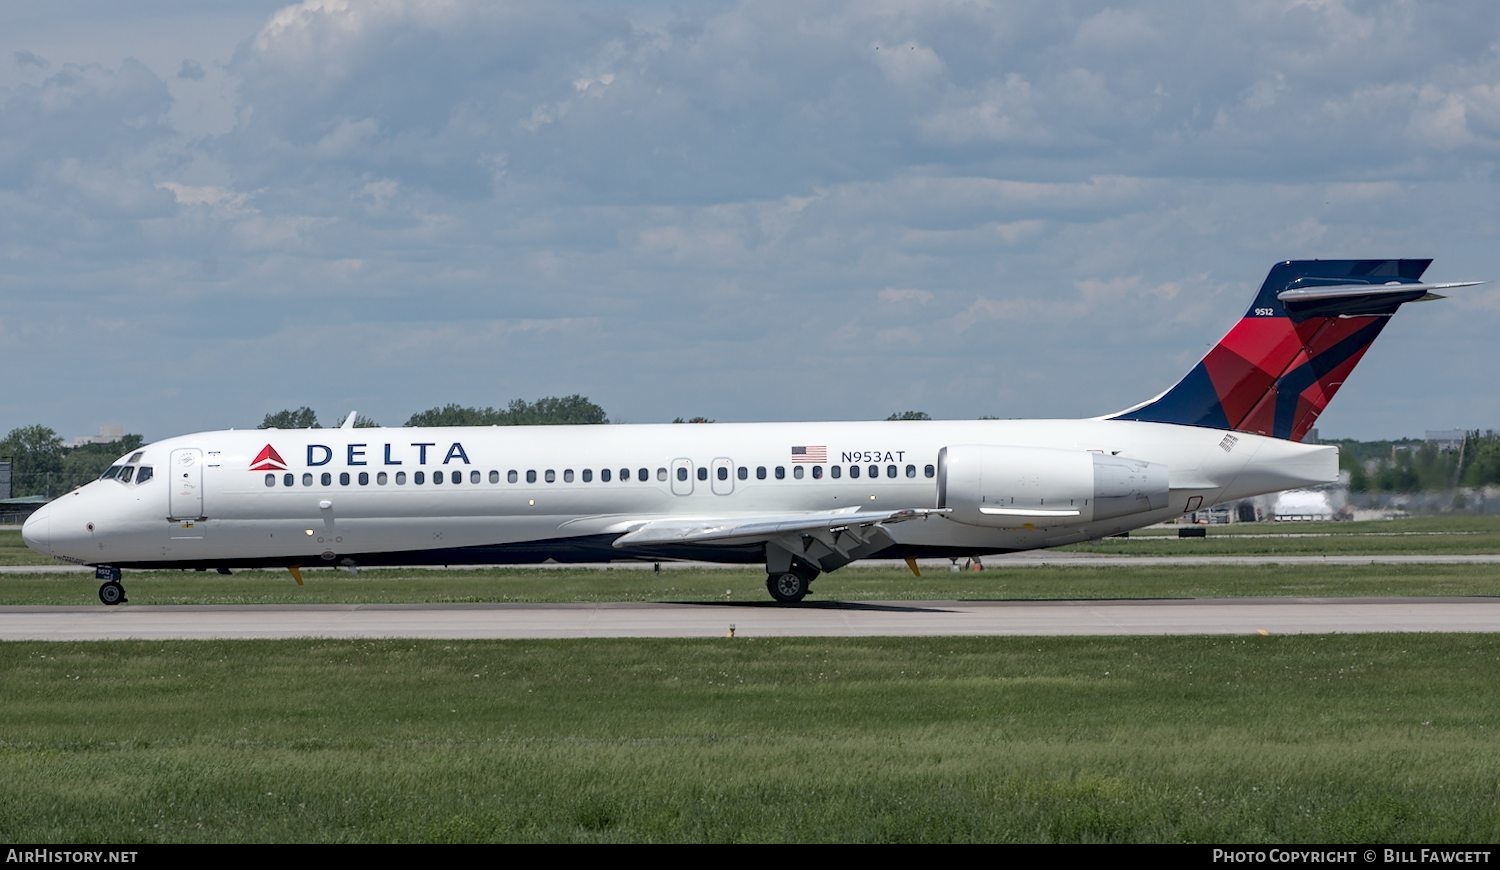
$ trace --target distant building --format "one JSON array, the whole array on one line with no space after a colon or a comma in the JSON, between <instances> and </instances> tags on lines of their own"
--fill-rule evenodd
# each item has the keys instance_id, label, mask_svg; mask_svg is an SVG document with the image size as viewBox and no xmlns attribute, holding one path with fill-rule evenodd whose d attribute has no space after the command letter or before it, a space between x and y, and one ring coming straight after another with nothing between
<instances>
[{"instance_id":1,"label":"distant building","mask_svg":"<svg viewBox=\"0 0 1500 870\"><path fill-rule=\"evenodd\" d=\"M0 500L9 499L11 496L11 488L12 462L9 460L0 460Z\"/></svg>"},{"instance_id":2,"label":"distant building","mask_svg":"<svg viewBox=\"0 0 1500 870\"><path fill-rule=\"evenodd\" d=\"M98 435L88 436L79 436L71 439L66 446L77 447L92 444L106 444L118 441L125 435L123 426L102 426Z\"/></svg>"},{"instance_id":3,"label":"distant building","mask_svg":"<svg viewBox=\"0 0 1500 870\"><path fill-rule=\"evenodd\" d=\"M1435 446L1439 452L1456 452L1460 450L1467 436L1466 430L1428 430L1425 434L1425 441L1429 444Z\"/></svg>"}]
</instances>

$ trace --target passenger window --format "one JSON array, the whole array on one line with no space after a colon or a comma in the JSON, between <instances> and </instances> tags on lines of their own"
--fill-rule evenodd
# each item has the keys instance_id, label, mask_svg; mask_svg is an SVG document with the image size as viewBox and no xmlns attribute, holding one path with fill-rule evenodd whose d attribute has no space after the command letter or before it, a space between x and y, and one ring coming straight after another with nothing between
<instances>
[{"instance_id":1,"label":"passenger window","mask_svg":"<svg viewBox=\"0 0 1500 870\"><path fill-rule=\"evenodd\" d=\"M915 478L917 475L915 465L908 464L905 469L905 474L907 478Z\"/></svg>"},{"instance_id":2,"label":"passenger window","mask_svg":"<svg viewBox=\"0 0 1500 870\"><path fill-rule=\"evenodd\" d=\"M518 472L514 469L507 471L507 483L514 484L518 482L519 478Z\"/></svg>"},{"instance_id":3,"label":"passenger window","mask_svg":"<svg viewBox=\"0 0 1500 870\"><path fill-rule=\"evenodd\" d=\"M592 469L582 469L581 476L582 482L588 483L592 481L593 477L593 473Z\"/></svg>"},{"instance_id":4,"label":"passenger window","mask_svg":"<svg viewBox=\"0 0 1500 870\"><path fill-rule=\"evenodd\" d=\"M830 476L835 479L840 478L842 471L841 466L834 465L830 467ZM851 468L851 477L853 472L854 468Z\"/></svg>"},{"instance_id":5,"label":"passenger window","mask_svg":"<svg viewBox=\"0 0 1500 870\"><path fill-rule=\"evenodd\" d=\"M274 487L276 483L276 476L272 473L265 474L265 485L268 487Z\"/></svg>"},{"instance_id":6,"label":"passenger window","mask_svg":"<svg viewBox=\"0 0 1500 870\"><path fill-rule=\"evenodd\" d=\"M679 467L677 470L677 480L682 481L688 481L688 471L686 467Z\"/></svg>"},{"instance_id":7,"label":"passenger window","mask_svg":"<svg viewBox=\"0 0 1500 870\"><path fill-rule=\"evenodd\" d=\"M342 472L339 476L339 482L341 486L348 486L351 479L349 472Z\"/></svg>"},{"instance_id":8,"label":"passenger window","mask_svg":"<svg viewBox=\"0 0 1500 870\"><path fill-rule=\"evenodd\" d=\"M777 466L775 469L775 478L779 480L785 479L785 467L781 466Z\"/></svg>"},{"instance_id":9,"label":"passenger window","mask_svg":"<svg viewBox=\"0 0 1500 870\"><path fill-rule=\"evenodd\" d=\"M813 479L821 479L823 476L823 467L820 465L814 465L812 468L812 475Z\"/></svg>"},{"instance_id":10,"label":"passenger window","mask_svg":"<svg viewBox=\"0 0 1500 870\"><path fill-rule=\"evenodd\" d=\"M537 474L535 470L528 470L526 473L526 483L533 484L537 482Z\"/></svg>"},{"instance_id":11,"label":"passenger window","mask_svg":"<svg viewBox=\"0 0 1500 870\"><path fill-rule=\"evenodd\" d=\"M856 479L860 477L860 467L856 465L850 467L849 471L849 475L851 479Z\"/></svg>"},{"instance_id":12,"label":"passenger window","mask_svg":"<svg viewBox=\"0 0 1500 870\"><path fill-rule=\"evenodd\" d=\"M705 467L699 466L696 473L698 481L706 481L708 478L708 469Z\"/></svg>"},{"instance_id":13,"label":"passenger window","mask_svg":"<svg viewBox=\"0 0 1500 870\"><path fill-rule=\"evenodd\" d=\"M287 487L292 487L295 482L295 476L289 472L283 475L283 485Z\"/></svg>"},{"instance_id":14,"label":"passenger window","mask_svg":"<svg viewBox=\"0 0 1500 870\"><path fill-rule=\"evenodd\" d=\"M492 484L498 484L500 481L500 475L498 470L491 470L488 475L488 481Z\"/></svg>"},{"instance_id":15,"label":"passenger window","mask_svg":"<svg viewBox=\"0 0 1500 870\"><path fill-rule=\"evenodd\" d=\"M435 471L432 476L432 481L434 485L441 485L444 481L444 472L440 471Z\"/></svg>"},{"instance_id":16,"label":"passenger window","mask_svg":"<svg viewBox=\"0 0 1500 870\"><path fill-rule=\"evenodd\" d=\"M134 466L126 466L121 472L118 479L123 483L128 483L132 480L135 470L136 470Z\"/></svg>"},{"instance_id":17,"label":"passenger window","mask_svg":"<svg viewBox=\"0 0 1500 870\"><path fill-rule=\"evenodd\" d=\"M358 475L358 484L361 486L367 486L370 481L370 476L368 472L360 472Z\"/></svg>"},{"instance_id":18,"label":"passenger window","mask_svg":"<svg viewBox=\"0 0 1500 870\"><path fill-rule=\"evenodd\" d=\"M619 477L620 482L627 482L630 478L630 472L628 468L620 468Z\"/></svg>"},{"instance_id":19,"label":"passenger window","mask_svg":"<svg viewBox=\"0 0 1500 870\"><path fill-rule=\"evenodd\" d=\"M394 482L398 485L404 485L407 480L406 472L402 471L395 472Z\"/></svg>"},{"instance_id":20,"label":"passenger window","mask_svg":"<svg viewBox=\"0 0 1500 870\"><path fill-rule=\"evenodd\" d=\"M425 483L425 473L422 471L417 471L412 473L412 481L414 485L419 485Z\"/></svg>"},{"instance_id":21,"label":"passenger window","mask_svg":"<svg viewBox=\"0 0 1500 870\"><path fill-rule=\"evenodd\" d=\"M450 482L454 484L461 484L463 481L463 472L455 470L450 473ZM441 476L441 471L437 473Z\"/></svg>"},{"instance_id":22,"label":"passenger window","mask_svg":"<svg viewBox=\"0 0 1500 870\"><path fill-rule=\"evenodd\" d=\"M729 475L727 467L720 466L716 471L717 480L723 481L727 480Z\"/></svg>"},{"instance_id":23,"label":"passenger window","mask_svg":"<svg viewBox=\"0 0 1500 870\"><path fill-rule=\"evenodd\" d=\"M470 472L470 482L473 484L478 484L482 482L480 471L475 470Z\"/></svg>"},{"instance_id":24,"label":"passenger window","mask_svg":"<svg viewBox=\"0 0 1500 870\"><path fill-rule=\"evenodd\" d=\"M329 472L325 472L320 475L320 481L321 485L327 487L332 485L332 474Z\"/></svg>"},{"instance_id":25,"label":"passenger window","mask_svg":"<svg viewBox=\"0 0 1500 870\"><path fill-rule=\"evenodd\" d=\"M150 466L142 466L137 474L136 483L138 485L143 484L148 481L153 477L153 468Z\"/></svg>"},{"instance_id":26,"label":"passenger window","mask_svg":"<svg viewBox=\"0 0 1500 870\"><path fill-rule=\"evenodd\" d=\"M895 465L888 465L886 471L886 476L893 479L898 477L898 467Z\"/></svg>"},{"instance_id":27,"label":"passenger window","mask_svg":"<svg viewBox=\"0 0 1500 870\"><path fill-rule=\"evenodd\" d=\"M642 467L638 469L638 480L641 482L649 482L649 469Z\"/></svg>"},{"instance_id":28,"label":"passenger window","mask_svg":"<svg viewBox=\"0 0 1500 870\"><path fill-rule=\"evenodd\" d=\"M389 479L387 472L382 471L377 473L376 480L377 485L381 485L382 486L387 485Z\"/></svg>"},{"instance_id":29,"label":"passenger window","mask_svg":"<svg viewBox=\"0 0 1500 870\"><path fill-rule=\"evenodd\" d=\"M302 479L302 486L309 487L313 485L314 477L311 473L304 473Z\"/></svg>"},{"instance_id":30,"label":"passenger window","mask_svg":"<svg viewBox=\"0 0 1500 870\"><path fill-rule=\"evenodd\" d=\"M546 483L554 483L556 480L556 471L548 468L544 473L544 479Z\"/></svg>"},{"instance_id":31,"label":"passenger window","mask_svg":"<svg viewBox=\"0 0 1500 870\"><path fill-rule=\"evenodd\" d=\"M574 471L571 469L565 469L563 473L563 482L573 482L574 478Z\"/></svg>"},{"instance_id":32,"label":"passenger window","mask_svg":"<svg viewBox=\"0 0 1500 870\"><path fill-rule=\"evenodd\" d=\"M868 477L873 478L879 478L879 465L870 465L868 469Z\"/></svg>"},{"instance_id":33,"label":"passenger window","mask_svg":"<svg viewBox=\"0 0 1500 870\"><path fill-rule=\"evenodd\" d=\"M737 476L739 480L743 481L748 479L748 468L743 466L737 467Z\"/></svg>"},{"instance_id":34,"label":"passenger window","mask_svg":"<svg viewBox=\"0 0 1500 870\"><path fill-rule=\"evenodd\" d=\"M600 470L600 478L601 482L610 482L612 478L612 474L611 469L605 468Z\"/></svg>"},{"instance_id":35,"label":"passenger window","mask_svg":"<svg viewBox=\"0 0 1500 870\"><path fill-rule=\"evenodd\" d=\"M931 463L924 466L924 476L927 478L933 478L935 475L935 468Z\"/></svg>"},{"instance_id":36,"label":"passenger window","mask_svg":"<svg viewBox=\"0 0 1500 870\"><path fill-rule=\"evenodd\" d=\"M656 475L658 481L663 482L667 481L668 477L667 470L666 468L658 468Z\"/></svg>"},{"instance_id":37,"label":"passenger window","mask_svg":"<svg viewBox=\"0 0 1500 870\"><path fill-rule=\"evenodd\" d=\"M767 469L763 466L758 466L756 470L756 476L757 480L765 480L767 477Z\"/></svg>"},{"instance_id":38,"label":"passenger window","mask_svg":"<svg viewBox=\"0 0 1500 870\"><path fill-rule=\"evenodd\" d=\"M797 479L801 479L804 477L805 467L801 465L793 466L793 477Z\"/></svg>"}]
</instances>

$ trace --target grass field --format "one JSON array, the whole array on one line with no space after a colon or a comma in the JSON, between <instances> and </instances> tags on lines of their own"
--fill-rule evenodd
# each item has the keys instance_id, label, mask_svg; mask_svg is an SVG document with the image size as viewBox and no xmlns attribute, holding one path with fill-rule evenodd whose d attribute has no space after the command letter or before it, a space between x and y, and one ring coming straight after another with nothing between
<instances>
[{"instance_id":1,"label":"grass field","mask_svg":"<svg viewBox=\"0 0 1500 870\"><path fill-rule=\"evenodd\" d=\"M1500 565L1278 565L1093 567L1072 565L993 567L981 572L926 571L920 579L903 569L851 566L817 579L811 601L870 600L1098 599L1103 598L1427 596L1500 595ZM464 570L365 570L356 574L326 569L304 572L306 585L298 588L284 571L239 572L227 577L209 572L127 572L125 579L131 605L190 604L539 602L767 600L763 572L756 568L664 570L659 576L641 569L509 568ZM86 574L0 574L0 605L96 604L97 581Z\"/></svg>"},{"instance_id":2,"label":"grass field","mask_svg":"<svg viewBox=\"0 0 1500 870\"><path fill-rule=\"evenodd\" d=\"M1500 636L1369 636L1247 638L1133 638L451 642L379 641L8 643L0 652L0 836L14 842L248 841L1042 841L1493 842L1500 840Z\"/></svg>"}]
</instances>

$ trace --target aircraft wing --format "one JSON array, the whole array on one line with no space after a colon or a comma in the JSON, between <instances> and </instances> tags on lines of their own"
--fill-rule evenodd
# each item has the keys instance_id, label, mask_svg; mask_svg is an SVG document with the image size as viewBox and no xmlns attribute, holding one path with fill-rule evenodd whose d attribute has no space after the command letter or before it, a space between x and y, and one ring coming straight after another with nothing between
<instances>
[{"instance_id":1,"label":"aircraft wing","mask_svg":"<svg viewBox=\"0 0 1500 870\"><path fill-rule=\"evenodd\" d=\"M739 516L730 518L677 518L648 520L638 524L612 543L618 548L648 545L695 543L741 544L775 540L790 536L828 537L851 532L858 538L860 531L883 525L948 513L949 509L912 508L878 511L865 511L858 508L847 508L839 510Z\"/></svg>"}]
</instances>

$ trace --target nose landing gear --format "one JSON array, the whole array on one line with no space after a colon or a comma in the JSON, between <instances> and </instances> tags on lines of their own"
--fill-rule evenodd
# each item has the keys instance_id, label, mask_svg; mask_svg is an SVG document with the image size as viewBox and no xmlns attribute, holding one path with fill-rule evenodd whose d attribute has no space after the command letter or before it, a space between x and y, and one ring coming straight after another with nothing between
<instances>
[{"instance_id":1,"label":"nose landing gear","mask_svg":"<svg viewBox=\"0 0 1500 870\"><path fill-rule=\"evenodd\" d=\"M128 602L124 588L121 582L121 572L119 568L108 566L98 566L96 570L96 579L104 581L99 589L98 595L101 602L109 607Z\"/></svg>"}]
</instances>

